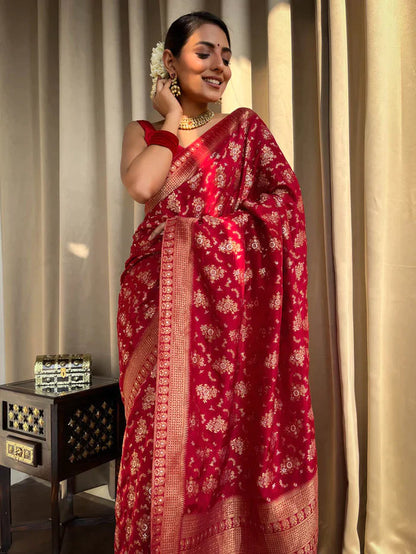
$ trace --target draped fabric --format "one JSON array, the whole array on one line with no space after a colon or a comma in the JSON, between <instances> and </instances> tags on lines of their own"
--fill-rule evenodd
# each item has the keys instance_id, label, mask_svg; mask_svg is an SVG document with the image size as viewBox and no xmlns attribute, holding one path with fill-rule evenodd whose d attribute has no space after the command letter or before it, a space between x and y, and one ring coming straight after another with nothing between
<instances>
[{"instance_id":1,"label":"draped fabric","mask_svg":"<svg viewBox=\"0 0 416 554\"><path fill-rule=\"evenodd\" d=\"M67 0L0 0L0 209L4 315L4 378L8 381L30 378L36 353L75 351L91 351L95 373L119 375L116 318L119 278L128 254L132 234L143 217L142 208L130 199L119 181L119 165L123 128L132 119L160 120L150 107L148 65L151 49L173 19L189 10L206 8L224 17L230 28L233 54L232 75L221 109L227 114L240 106L251 106L269 126L299 180L304 201L308 246L310 345L310 384L315 417L319 472L320 553L359 552L391 554L416 550L414 461L416 450L409 434L416 416L416 408L409 391L414 390L415 326L415 163L416 13L414 0L301 0L222 0L207 2L200 0Z\"/></svg>"},{"instance_id":2,"label":"draped fabric","mask_svg":"<svg viewBox=\"0 0 416 554\"><path fill-rule=\"evenodd\" d=\"M253 111L241 108L221 120L185 149L180 147L163 188L146 204L146 217L137 230L122 279L118 321L121 381L127 421L117 497L116 551L124 554L148 550L149 529L152 552L300 553L317 551L317 475L313 417L308 382L309 359L308 338L306 240L303 204L298 182L266 126ZM148 241L149 233L162 222L166 222L163 240Z\"/></svg>"}]
</instances>

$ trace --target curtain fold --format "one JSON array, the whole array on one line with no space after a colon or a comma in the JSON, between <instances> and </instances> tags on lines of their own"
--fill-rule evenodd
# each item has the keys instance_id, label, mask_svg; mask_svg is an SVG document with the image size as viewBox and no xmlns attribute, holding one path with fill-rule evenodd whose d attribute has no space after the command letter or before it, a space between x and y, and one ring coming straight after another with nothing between
<instances>
[{"instance_id":1,"label":"curtain fold","mask_svg":"<svg viewBox=\"0 0 416 554\"><path fill-rule=\"evenodd\" d=\"M416 51L416 6L412 1L394 2L394 11L391 2L369 0L366 4L367 65L367 95L364 163L368 320L368 412L369 416L366 539L367 552L402 552L414 550L416 542L414 524L416 511L413 499L415 495L414 464L416 448L407 431L413 428L416 412L416 404L412 396L416 381L416 376L413 365L415 346L414 342L416 289L416 184L415 135L416 113L415 99L416 81L415 67Z\"/></svg>"},{"instance_id":2,"label":"curtain fold","mask_svg":"<svg viewBox=\"0 0 416 554\"><path fill-rule=\"evenodd\" d=\"M69 351L92 352L95 373L118 376L116 316L119 281L134 229L143 217L143 207L132 202L120 182L119 165L123 128L131 119L161 119L151 106L149 68L150 50L177 16L196 9L208 9L223 17L231 29L233 77L223 99L221 110L227 113L242 105L250 106L267 122L300 181L305 205L308 241L310 329L310 378L316 422L320 488L320 554L391 553L416 551L413 465L416 453L410 433L416 416L416 404L411 395L415 385L413 332L416 327L416 210L415 99L416 7L412 0L366 0L360 3L343 0L217 0L213 2L188 0L100 0L94 1L0 0L0 161L0 210L3 281L1 328L4 322L5 381L31 378L36 354Z\"/></svg>"},{"instance_id":3,"label":"curtain fold","mask_svg":"<svg viewBox=\"0 0 416 554\"><path fill-rule=\"evenodd\" d=\"M342 402L346 474L348 486L346 491L343 551L347 554L359 551L359 541L357 530L360 497L359 492L359 458L355 390L353 293L353 257L350 158L349 111L348 45L347 6L342 0L334 0L329 3L327 14L329 34L329 65L328 69L329 105L321 105L322 109L329 112L329 131L327 136L330 165L329 180L325 185L330 188L332 221L332 238L335 280L335 296L337 335L337 348L339 360Z\"/></svg>"}]
</instances>

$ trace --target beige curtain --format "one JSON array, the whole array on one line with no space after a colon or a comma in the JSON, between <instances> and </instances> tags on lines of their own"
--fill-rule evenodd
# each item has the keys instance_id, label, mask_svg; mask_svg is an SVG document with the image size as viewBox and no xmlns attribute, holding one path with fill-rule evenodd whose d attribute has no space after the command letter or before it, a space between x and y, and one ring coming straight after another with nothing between
<instances>
[{"instance_id":1,"label":"beige curtain","mask_svg":"<svg viewBox=\"0 0 416 554\"><path fill-rule=\"evenodd\" d=\"M415 150L416 102L416 5L413 0L252 0L181 1L119 0L1 0L0 5L0 199L4 313L0 315L4 331L5 380L30 378L36 353L72 351L92 352L95 373L117 376L116 314L119 277L128 254L132 232L143 216L142 208L131 201L120 183L118 169L123 128L131 119L156 117L149 100L148 60L151 48L175 17L196 9L208 9L224 17L232 32L233 76L221 108L227 112L241 105L251 106L267 121L301 182L306 209L309 245L311 364L310 377L316 419L320 483L320 553L406 554L416 551L415 454L412 431L416 413L415 391L416 267L416 154Z\"/></svg>"}]
</instances>

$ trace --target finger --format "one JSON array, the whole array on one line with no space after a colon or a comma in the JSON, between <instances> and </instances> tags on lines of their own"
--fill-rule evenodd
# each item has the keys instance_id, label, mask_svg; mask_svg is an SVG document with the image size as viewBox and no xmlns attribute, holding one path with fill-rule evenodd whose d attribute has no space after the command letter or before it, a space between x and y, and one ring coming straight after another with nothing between
<instances>
[{"instance_id":1,"label":"finger","mask_svg":"<svg viewBox=\"0 0 416 554\"><path fill-rule=\"evenodd\" d=\"M159 77L156 84L156 91L159 92L162 90L165 84L165 79L163 79Z\"/></svg>"}]
</instances>

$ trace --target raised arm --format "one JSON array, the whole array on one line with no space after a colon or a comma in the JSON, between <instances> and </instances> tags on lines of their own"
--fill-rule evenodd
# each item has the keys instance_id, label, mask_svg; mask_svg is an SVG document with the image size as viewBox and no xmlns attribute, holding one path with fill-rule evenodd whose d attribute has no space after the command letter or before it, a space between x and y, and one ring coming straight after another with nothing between
<instances>
[{"instance_id":1,"label":"raised arm","mask_svg":"<svg viewBox=\"0 0 416 554\"><path fill-rule=\"evenodd\" d=\"M162 187L168 174L172 160L172 153L167 147L156 145L147 145L144 138L144 129L136 122L132 122L127 125L124 135L120 168L122 181L131 197L139 203L145 203ZM182 107L172 94L169 88L171 80L160 79L157 85L154 106L165 118L162 129L177 135L179 123L183 114Z\"/></svg>"}]
</instances>

